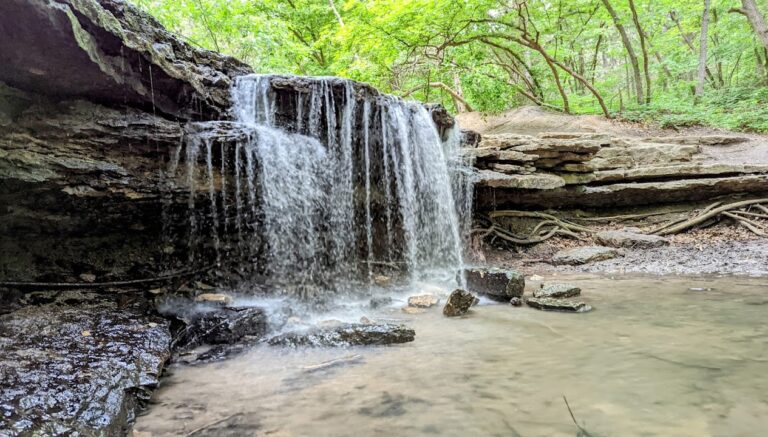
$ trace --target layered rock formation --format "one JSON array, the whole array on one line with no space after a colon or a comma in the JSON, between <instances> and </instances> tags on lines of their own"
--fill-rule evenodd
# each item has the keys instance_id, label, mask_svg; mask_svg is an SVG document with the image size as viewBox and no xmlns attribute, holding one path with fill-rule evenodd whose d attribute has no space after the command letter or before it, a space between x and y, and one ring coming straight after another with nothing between
<instances>
[{"instance_id":1,"label":"layered rock formation","mask_svg":"<svg viewBox=\"0 0 768 437\"><path fill-rule=\"evenodd\" d=\"M120 0L11 0L0 3L0 32L10 37L0 40L0 252L0 281L77 281L80 274L94 275L97 281L152 275L180 265L187 255L164 244L162 224L175 222L166 218L184 215L177 209L188 200L184 193L164 192L161 169L165 168L172 151L182 142L186 121L227 118L230 104L229 88L235 76L251 72L247 66L229 57L191 47L162 28L153 18Z\"/></svg>"},{"instance_id":2,"label":"layered rock formation","mask_svg":"<svg viewBox=\"0 0 768 437\"><path fill-rule=\"evenodd\" d=\"M701 145L726 145L741 141L740 137L724 136L658 137L635 138L586 133L542 133L536 136L509 134L484 135L476 148L466 149L466 153L476 158L479 175L477 204L483 209L521 208L608 207L696 201L729 194L768 193L768 165L713 163L700 160Z\"/></svg>"}]
</instances>

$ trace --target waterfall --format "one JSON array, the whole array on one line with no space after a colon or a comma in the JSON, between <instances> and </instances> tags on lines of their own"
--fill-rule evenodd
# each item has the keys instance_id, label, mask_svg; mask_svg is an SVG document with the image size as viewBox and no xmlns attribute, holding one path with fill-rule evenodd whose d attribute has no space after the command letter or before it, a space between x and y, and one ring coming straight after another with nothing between
<instances>
[{"instance_id":1,"label":"waterfall","mask_svg":"<svg viewBox=\"0 0 768 437\"><path fill-rule=\"evenodd\" d=\"M326 77L306 78L265 75L239 76L232 89L233 115L237 121L200 123L186 144L187 182L191 192L188 206L193 209L196 184L207 183L209 223L215 229L232 227L236 231L238 252L245 251L262 277L279 289L355 291L384 269L403 271L413 280L453 277L462 264L463 235L466 235L472 188L468 170L459 154L460 132L456 126L448 131L444 142L429 111L422 104L380 94L370 88L344 79ZM218 231L213 232L216 257L226 259L231 254ZM200 232L199 215L190 210L190 232ZM206 170L199 178L195 169L200 153ZM216 134L227 132L220 148L214 148Z\"/></svg>"}]
</instances>

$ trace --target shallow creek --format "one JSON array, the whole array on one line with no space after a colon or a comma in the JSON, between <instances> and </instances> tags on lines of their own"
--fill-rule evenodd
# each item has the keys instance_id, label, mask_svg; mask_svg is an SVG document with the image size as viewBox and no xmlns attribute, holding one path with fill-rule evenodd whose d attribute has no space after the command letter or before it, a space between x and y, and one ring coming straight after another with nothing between
<instances>
[{"instance_id":1,"label":"shallow creek","mask_svg":"<svg viewBox=\"0 0 768 437\"><path fill-rule=\"evenodd\" d=\"M581 299L596 308L587 314L552 313L500 304L480 304L465 318L447 319L436 306L424 314L407 315L394 308L365 315L405 319L416 331L416 341L401 346L340 349L281 349L264 345L224 362L199 366L174 365L155 396L155 403L138 421L134 430L157 436L184 435L275 435L288 436L433 435L574 436L578 433L563 399L565 395L578 423L592 435L735 436L759 435L768 427L768 279L736 277L622 277L573 276L546 278L576 283L583 289ZM353 354L362 356L355 362L311 372L305 367Z\"/></svg>"}]
</instances>

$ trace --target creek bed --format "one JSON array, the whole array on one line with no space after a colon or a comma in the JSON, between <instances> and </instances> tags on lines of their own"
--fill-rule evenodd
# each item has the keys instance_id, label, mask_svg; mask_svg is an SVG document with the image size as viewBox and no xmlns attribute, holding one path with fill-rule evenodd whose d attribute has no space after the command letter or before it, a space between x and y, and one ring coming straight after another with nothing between
<instances>
[{"instance_id":1,"label":"creek bed","mask_svg":"<svg viewBox=\"0 0 768 437\"><path fill-rule=\"evenodd\" d=\"M593 312L582 314L552 313L500 304L477 305L466 318L444 319L438 306L420 315L398 315L417 331L415 342L389 347L361 347L345 349L287 349L261 346L225 362L196 366L174 366L155 396L155 404L138 421L134 429L155 436L192 435L477 435L574 436L578 431L562 398L566 396L578 423L593 435L753 435L768 425L768 325L764 322L768 304L768 279L739 277L632 277L563 276L546 279L574 282L584 290L580 299L595 307ZM345 364L311 372L304 367L355 354L362 356Z\"/></svg>"}]
</instances>

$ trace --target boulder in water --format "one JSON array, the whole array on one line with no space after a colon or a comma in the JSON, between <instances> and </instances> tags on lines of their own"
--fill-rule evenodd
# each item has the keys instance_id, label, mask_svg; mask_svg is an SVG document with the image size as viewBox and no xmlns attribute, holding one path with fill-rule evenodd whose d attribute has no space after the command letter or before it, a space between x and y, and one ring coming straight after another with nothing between
<instances>
[{"instance_id":1,"label":"boulder in water","mask_svg":"<svg viewBox=\"0 0 768 437\"><path fill-rule=\"evenodd\" d=\"M576 296L581 293L581 289L575 285L566 283L542 283L540 289L533 292L533 298L564 298Z\"/></svg>"},{"instance_id":2,"label":"boulder in water","mask_svg":"<svg viewBox=\"0 0 768 437\"><path fill-rule=\"evenodd\" d=\"M373 309L375 309L390 305L393 301L391 297L372 297L369 303L369 306Z\"/></svg>"},{"instance_id":3,"label":"boulder in water","mask_svg":"<svg viewBox=\"0 0 768 437\"><path fill-rule=\"evenodd\" d=\"M587 312L592 310L592 307L582 302L571 301L562 299L546 298L528 298L526 301L527 305L533 308L546 311L577 312Z\"/></svg>"},{"instance_id":4,"label":"boulder in water","mask_svg":"<svg viewBox=\"0 0 768 437\"><path fill-rule=\"evenodd\" d=\"M477 299L473 294L461 289L455 289L450 295L446 304L443 309L443 314L447 317L457 317L466 314L475 303Z\"/></svg>"},{"instance_id":5,"label":"boulder in water","mask_svg":"<svg viewBox=\"0 0 768 437\"><path fill-rule=\"evenodd\" d=\"M552 257L552 263L555 264L578 265L615 258L619 253L616 249L600 246L589 246L585 247L580 247L572 249L561 250Z\"/></svg>"},{"instance_id":6,"label":"boulder in water","mask_svg":"<svg viewBox=\"0 0 768 437\"><path fill-rule=\"evenodd\" d=\"M412 307L425 308L429 308L433 306L438 304L440 300L438 296L431 294L412 296L408 298L408 306Z\"/></svg>"},{"instance_id":7,"label":"boulder in water","mask_svg":"<svg viewBox=\"0 0 768 437\"><path fill-rule=\"evenodd\" d=\"M468 291L477 293L499 301L508 301L513 297L522 297L524 292L525 284L523 275L516 271L512 270L505 270L493 268L476 268L472 269L465 269L464 274Z\"/></svg>"},{"instance_id":8,"label":"boulder in water","mask_svg":"<svg viewBox=\"0 0 768 437\"><path fill-rule=\"evenodd\" d=\"M320 347L342 347L366 345L385 345L410 342L415 339L415 331L402 325L386 324L345 324L337 327L312 329L304 332L290 332L273 337L268 340L268 344L276 346L286 346L297 347L301 346Z\"/></svg>"},{"instance_id":9,"label":"boulder in water","mask_svg":"<svg viewBox=\"0 0 768 437\"><path fill-rule=\"evenodd\" d=\"M254 307L225 307L200 313L192 318L186 330L187 336L185 343L192 344L204 343L209 344L234 343L247 336L263 336L267 329L267 319L263 309Z\"/></svg>"}]
</instances>

